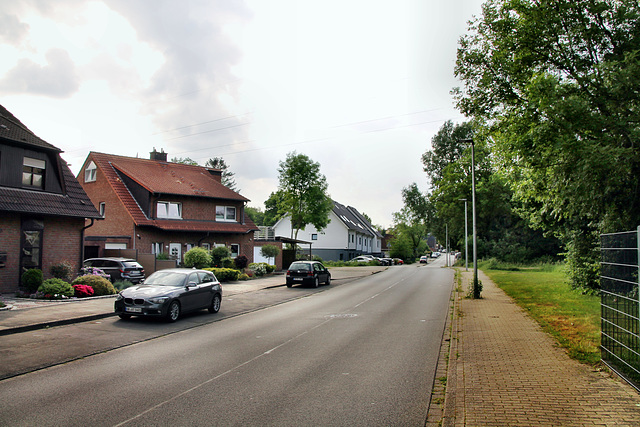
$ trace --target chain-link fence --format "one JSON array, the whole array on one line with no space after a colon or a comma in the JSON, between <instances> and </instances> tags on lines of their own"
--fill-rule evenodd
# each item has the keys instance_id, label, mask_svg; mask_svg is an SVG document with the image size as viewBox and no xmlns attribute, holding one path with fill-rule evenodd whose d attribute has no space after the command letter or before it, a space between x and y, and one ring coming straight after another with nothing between
<instances>
[{"instance_id":1,"label":"chain-link fence","mask_svg":"<svg viewBox=\"0 0 640 427\"><path fill-rule=\"evenodd\" d=\"M601 290L601 349L602 361L613 370L628 381L635 387L640 390L640 354L639 281L640 227L635 231L601 235L601 274L600 278Z\"/></svg>"}]
</instances>

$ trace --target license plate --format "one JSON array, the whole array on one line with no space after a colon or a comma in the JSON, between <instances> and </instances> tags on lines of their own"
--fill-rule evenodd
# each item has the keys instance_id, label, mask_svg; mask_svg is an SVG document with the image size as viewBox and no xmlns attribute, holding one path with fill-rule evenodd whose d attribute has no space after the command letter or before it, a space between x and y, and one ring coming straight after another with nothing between
<instances>
[{"instance_id":1,"label":"license plate","mask_svg":"<svg viewBox=\"0 0 640 427\"><path fill-rule=\"evenodd\" d=\"M142 312L142 308L138 307L125 307L125 311L127 312L140 313Z\"/></svg>"},{"instance_id":2,"label":"license plate","mask_svg":"<svg viewBox=\"0 0 640 427\"><path fill-rule=\"evenodd\" d=\"M302 278L297 277L292 279L295 281L301 281L304 279Z\"/></svg>"}]
</instances>

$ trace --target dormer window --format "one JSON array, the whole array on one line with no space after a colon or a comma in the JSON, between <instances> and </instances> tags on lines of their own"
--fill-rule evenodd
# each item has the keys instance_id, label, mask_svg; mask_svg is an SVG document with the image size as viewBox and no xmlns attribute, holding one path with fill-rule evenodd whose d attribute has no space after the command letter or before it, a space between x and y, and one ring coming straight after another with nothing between
<instances>
[{"instance_id":1,"label":"dormer window","mask_svg":"<svg viewBox=\"0 0 640 427\"><path fill-rule=\"evenodd\" d=\"M22 184L25 186L34 187L42 189L44 188L45 161L43 160L24 157L23 162L23 167Z\"/></svg>"},{"instance_id":2,"label":"dormer window","mask_svg":"<svg viewBox=\"0 0 640 427\"><path fill-rule=\"evenodd\" d=\"M230 206L216 206L216 221L235 222L236 220L236 207Z\"/></svg>"},{"instance_id":3,"label":"dormer window","mask_svg":"<svg viewBox=\"0 0 640 427\"><path fill-rule=\"evenodd\" d=\"M181 203L175 202L165 202L159 201L161 202L157 202L157 218L181 219Z\"/></svg>"},{"instance_id":4,"label":"dormer window","mask_svg":"<svg viewBox=\"0 0 640 427\"><path fill-rule=\"evenodd\" d=\"M85 183L89 182L93 182L97 180L96 179L97 168L94 162L92 160L85 170Z\"/></svg>"}]
</instances>

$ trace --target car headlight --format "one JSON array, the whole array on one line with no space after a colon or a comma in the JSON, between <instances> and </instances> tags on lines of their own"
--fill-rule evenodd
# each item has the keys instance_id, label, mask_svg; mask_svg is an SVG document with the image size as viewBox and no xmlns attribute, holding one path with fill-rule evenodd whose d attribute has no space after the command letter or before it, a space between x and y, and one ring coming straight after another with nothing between
<instances>
[{"instance_id":1,"label":"car headlight","mask_svg":"<svg viewBox=\"0 0 640 427\"><path fill-rule=\"evenodd\" d=\"M116 297L116 301L119 301L124 299L124 298L119 292Z\"/></svg>"},{"instance_id":2,"label":"car headlight","mask_svg":"<svg viewBox=\"0 0 640 427\"><path fill-rule=\"evenodd\" d=\"M151 303L158 304L162 304L168 300L170 298L166 297L155 297L153 298L149 298L149 300Z\"/></svg>"}]
</instances>

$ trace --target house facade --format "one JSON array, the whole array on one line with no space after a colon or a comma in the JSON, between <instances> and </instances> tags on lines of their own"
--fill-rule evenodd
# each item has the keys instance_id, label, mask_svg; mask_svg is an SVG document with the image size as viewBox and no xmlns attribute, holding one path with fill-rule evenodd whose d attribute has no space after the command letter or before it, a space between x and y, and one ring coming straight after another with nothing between
<instances>
[{"instance_id":1,"label":"house facade","mask_svg":"<svg viewBox=\"0 0 640 427\"><path fill-rule=\"evenodd\" d=\"M42 270L45 279L50 278L50 267L63 262L69 263L75 272L81 267L83 251L82 247L86 218L95 219L100 216L61 156L61 150L39 138L5 108L0 105L0 293L18 291L22 273L28 269L34 268Z\"/></svg>"},{"instance_id":2,"label":"house facade","mask_svg":"<svg viewBox=\"0 0 640 427\"><path fill-rule=\"evenodd\" d=\"M229 247L233 257L243 254L251 261L253 257L253 235L257 228L244 211L248 199L221 184L221 171L204 167L168 162L166 153L153 150L149 159L127 157L94 152L90 152L78 176L79 181L101 216L94 226L87 230L85 237L85 258L103 256L106 249L133 249L146 254L164 254L181 262L185 253L194 246L209 249L218 246Z\"/></svg>"},{"instance_id":3,"label":"house facade","mask_svg":"<svg viewBox=\"0 0 640 427\"><path fill-rule=\"evenodd\" d=\"M330 221L326 228L320 232L312 225L300 230L297 236L299 240L311 242L312 246L312 254L320 257L324 260L341 261L347 261L361 254L371 254L377 256L382 256L382 236L370 223L367 219L354 208L350 206L346 206L334 201L334 206L329 215ZM291 237L292 230L290 216L284 216L273 227L275 236Z\"/></svg>"}]
</instances>

